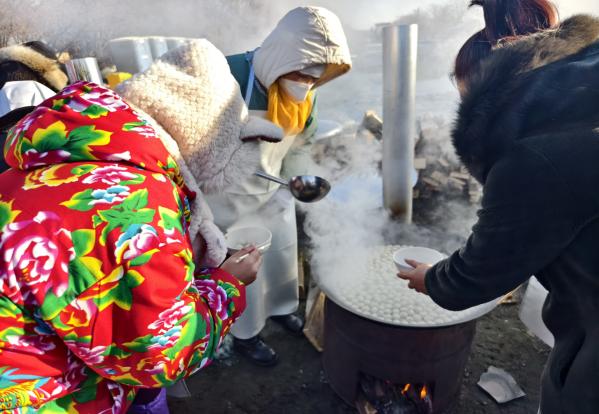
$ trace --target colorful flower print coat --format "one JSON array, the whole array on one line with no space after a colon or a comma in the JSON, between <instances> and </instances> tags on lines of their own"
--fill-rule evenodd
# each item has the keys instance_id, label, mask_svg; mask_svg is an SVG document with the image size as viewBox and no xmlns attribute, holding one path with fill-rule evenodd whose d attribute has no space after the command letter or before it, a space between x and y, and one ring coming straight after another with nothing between
<instances>
[{"instance_id":1,"label":"colorful flower print coat","mask_svg":"<svg viewBox=\"0 0 599 414\"><path fill-rule=\"evenodd\" d=\"M5 148L6 161L12 168L0 176L0 411L16 413L125 413L138 387L165 387L207 365L224 335L246 306L243 286L233 277L218 268L199 272L194 267L187 229L189 196L176 166L153 129L115 93L90 83L77 83L42 104L10 131Z\"/></svg>"}]
</instances>

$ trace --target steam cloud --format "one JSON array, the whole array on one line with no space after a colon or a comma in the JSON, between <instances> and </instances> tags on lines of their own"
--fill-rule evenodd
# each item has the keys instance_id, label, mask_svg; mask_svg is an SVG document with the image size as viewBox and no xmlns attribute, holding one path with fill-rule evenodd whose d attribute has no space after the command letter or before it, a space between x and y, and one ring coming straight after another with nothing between
<instances>
[{"instance_id":1,"label":"steam cloud","mask_svg":"<svg viewBox=\"0 0 599 414\"><path fill-rule=\"evenodd\" d=\"M399 21L403 23L418 23L420 32L419 77L417 111L420 118L433 117L439 121L438 132L434 138L445 155L452 152L449 137L457 96L448 76L453 59L463 41L483 25L480 10L466 10L467 0L452 1L442 0L381 0L373 1L318 0L310 1L284 0L102 0L0 0L0 46L21 41L44 39L58 49L70 51L74 57L96 56L106 63L106 44L109 39L124 36L155 36L206 37L225 53L236 53L255 48L269 32L280 17L292 7L310 4L325 6L337 13L345 24L355 62L354 71L334 82L336 87L322 89L319 97L321 117L336 120L346 125L346 134L331 146L329 156L322 164L313 166L314 173L324 176L337 184L350 175L365 178L377 176L381 152L381 145L356 134L356 125L365 110L370 108L382 113L382 60L380 38L366 28L380 20L391 21L401 14ZM350 201L338 206L330 199L306 207L306 230L311 238L314 270L317 275L337 275L360 276L360 269L365 270L368 247L388 243L427 245L449 253L459 246L474 221L476 208L459 202L442 202L430 215L436 227L402 226L389 220L383 211L373 208L373 195L366 186L355 185L352 189ZM563 17L578 11L599 13L596 0L557 0Z\"/></svg>"}]
</instances>

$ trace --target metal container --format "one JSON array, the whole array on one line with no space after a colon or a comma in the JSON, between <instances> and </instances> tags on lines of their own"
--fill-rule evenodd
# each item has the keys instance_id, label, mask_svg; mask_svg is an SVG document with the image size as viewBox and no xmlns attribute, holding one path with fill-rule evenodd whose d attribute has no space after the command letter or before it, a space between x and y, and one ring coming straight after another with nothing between
<instances>
[{"instance_id":1,"label":"metal container","mask_svg":"<svg viewBox=\"0 0 599 414\"><path fill-rule=\"evenodd\" d=\"M168 37L170 38L166 38L168 49L169 50L175 49L185 44L185 43L189 40L183 37Z\"/></svg>"},{"instance_id":2,"label":"metal container","mask_svg":"<svg viewBox=\"0 0 599 414\"><path fill-rule=\"evenodd\" d=\"M102 75L99 68L96 58L90 57L85 58L73 59L66 62L65 65L67 73L70 83L74 83L78 81L87 81L102 85L103 83Z\"/></svg>"},{"instance_id":3,"label":"metal container","mask_svg":"<svg viewBox=\"0 0 599 414\"><path fill-rule=\"evenodd\" d=\"M148 40L150 46L152 57L155 60L159 58L163 55L168 51L168 46L167 39L163 37L149 37Z\"/></svg>"},{"instance_id":4,"label":"metal container","mask_svg":"<svg viewBox=\"0 0 599 414\"><path fill-rule=\"evenodd\" d=\"M145 38L135 37L128 37L126 38L120 38L109 41L109 49L113 62L117 67L119 72L127 72L133 74L143 72L152 64L153 60L150 44Z\"/></svg>"}]
</instances>

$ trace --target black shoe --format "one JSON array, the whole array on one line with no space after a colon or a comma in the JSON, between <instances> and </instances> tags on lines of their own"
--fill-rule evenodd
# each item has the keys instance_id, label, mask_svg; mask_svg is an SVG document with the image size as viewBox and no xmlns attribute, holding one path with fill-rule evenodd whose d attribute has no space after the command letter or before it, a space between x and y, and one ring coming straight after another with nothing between
<instances>
[{"instance_id":1,"label":"black shoe","mask_svg":"<svg viewBox=\"0 0 599 414\"><path fill-rule=\"evenodd\" d=\"M272 316L271 320L283 326L287 330L293 334L299 336L303 335L303 330L304 324L304 320L294 314L287 314L289 315L276 316Z\"/></svg>"},{"instance_id":2,"label":"black shoe","mask_svg":"<svg viewBox=\"0 0 599 414\"><path fill-rule=\"evenodd\" d=\"M274 350L257 335L257 336L247 339L242 339L234 338L234 349L255 364L261 366L273 366L277 364L278 360L278 356Z\"/></svg>"}]
</instances>

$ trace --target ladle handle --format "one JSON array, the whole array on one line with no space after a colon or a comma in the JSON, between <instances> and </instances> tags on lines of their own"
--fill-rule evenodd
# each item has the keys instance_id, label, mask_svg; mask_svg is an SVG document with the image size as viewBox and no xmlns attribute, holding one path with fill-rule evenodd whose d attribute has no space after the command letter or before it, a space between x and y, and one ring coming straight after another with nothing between
<instances>
[{"instance_id":1,"label":"ladle handle","mask_svg":"<svg viewBox=\"0 0 599 414\"><path fill-rule=\"evenodd\" d=\"M256 176L267 180L272 181L285 186L289 186L289 183L281 178L275 177L260 171L259 171L255 173Z\"/></svg>"}]
</instances>

